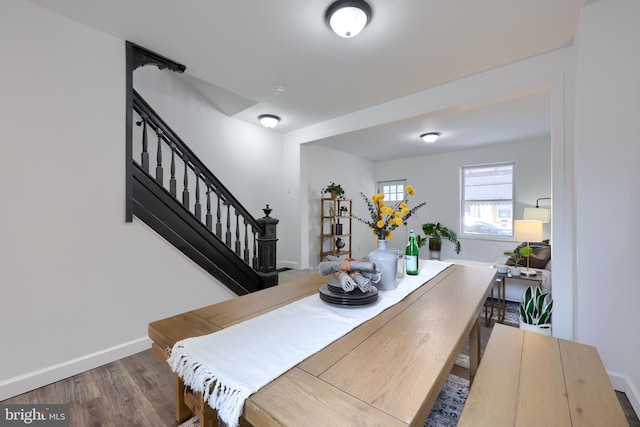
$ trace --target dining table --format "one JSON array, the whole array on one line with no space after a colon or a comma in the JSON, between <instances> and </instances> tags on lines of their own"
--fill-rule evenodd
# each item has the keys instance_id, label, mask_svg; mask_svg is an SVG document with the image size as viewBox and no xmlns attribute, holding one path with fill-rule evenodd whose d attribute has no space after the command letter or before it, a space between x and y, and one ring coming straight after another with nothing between
<instances>
[{"instance_id":1,"label":"dining table","mask_svg":"<svg viewBox=\"0 0 640 427\"><path fill-rule=\"evenodd\" d=\"M423 426L446 380L467 340L469 345L469 377L472 382L480 360L480 337L479 318L487 297L496 280L496 269L450 264L401 300L308 357L249 396L244 403L240 426L301 426L312 427L383 426L394 427ZM175 344L182 340L214 333L313 295L319 295L319 288L327 282L327 277L314 274L276 286L152 322L147 326L154 354L166 361ZM206 402L201 394L193 392L180 376L175 374L176 420L182 422L197 414L203 427L218 425L217 413ZM251 333L241 339L252 340ZM419 260L423 263L440 261Z\"/></svg>"}]
</instances>

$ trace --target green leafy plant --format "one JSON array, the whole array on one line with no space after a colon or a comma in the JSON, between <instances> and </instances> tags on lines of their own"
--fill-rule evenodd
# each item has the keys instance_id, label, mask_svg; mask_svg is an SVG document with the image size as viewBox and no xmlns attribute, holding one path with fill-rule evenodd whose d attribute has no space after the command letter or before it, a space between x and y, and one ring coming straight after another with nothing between
<instances>
[{"instance_id":1,"label":"green leafy plant","mask_svg":"<svg viewBox=\"0 0 640 427\"><path fill-rule=\"evenodd\" d=\"M343 189L340 184L337 184L332 181L331 180L330 184L325 187L321 190L322 194L327 193L335 194L337 198L338 197L340 198L344 197L345 193Z\"/></svg>"},{"instance_id":2,"label":"green leafy plant","mask_svg":"<svg viewBox=\"0 0 640 427\"><path fill-rule=\"evenodd\" d=\"M444 226L440 222L436 223L430 223L422 224L422 228L424 233L429 240L429 250L440 251L441 246L443 238L455 244L455 254L459 254L461 250L461 245L457 238L457 234L452 230Z\"/></svg>"},{"instance_id":3,"label":"green leafy plant","mask_svg":"<svg viewBox=\"0 0 640 427\"><path fill-rule=\"evenodd\" d=\"M533 250L531 247L525 246L527 247L520 247L513 251L506 251L502 254L512 257L514 261L514 267L520 267L520 261L524 258L528 258L532 254Z\"/></svg>"},{"instance_id":4,"label":"green leafy plant","mask_svg":"<svg viewBox=\"0 0 640 427\"><path fill-rule=\"evenodd\" d=\"M516 251L504 251L503 254L512 257L514 261L514 267L518 267L519 269L520 265L519 264L523 256L522 255L519 250L514 250Z\"/></svg>"},{"instance_id":5,"label":"green leafy plant","mask_svg":"<svg viewBox=\"0 0 640 427\"><path fill-rule=\"evenodd\" d=\"M543 292L538 286L530 286L525 292L523 296L523 300L520 306L520 314L522 322L533 325L541 325L550 323L552 310L553 310L553 301L549 292Z\"/></svg>"}]
</instances>

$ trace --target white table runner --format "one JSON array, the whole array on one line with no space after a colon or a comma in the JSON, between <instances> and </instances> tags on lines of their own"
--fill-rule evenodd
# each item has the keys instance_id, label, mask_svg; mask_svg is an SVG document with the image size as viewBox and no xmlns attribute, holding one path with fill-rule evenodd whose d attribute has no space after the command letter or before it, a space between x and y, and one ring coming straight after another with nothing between
<instances>
[{"instance_id":1,"label":"white table runner","mask_svg":"<svg viewBox=\"0 0 640 427\"><path fill-rule=\"evenodd\" d=\"M173 372L177 373L192 390L203 393L204 398L229 427L237 427L245 401L249 396L285 372L357 327L403 299L413 291L451 265L451 263L435 261L422 261L419 276L405 276L394 291L379 291L379 300L371 305L348 307L336 306L325 303L316 294L209 335L185 339L175 344L168 362Z\"/></svg>"}]
</instances>

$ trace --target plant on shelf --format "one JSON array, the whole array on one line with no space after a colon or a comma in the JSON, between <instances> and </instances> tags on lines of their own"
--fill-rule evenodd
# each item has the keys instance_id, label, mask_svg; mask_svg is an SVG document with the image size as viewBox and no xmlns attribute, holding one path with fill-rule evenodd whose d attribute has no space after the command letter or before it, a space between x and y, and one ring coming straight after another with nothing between
<instances>
[{"instance_id":1,"label":"plant on shelf","mask_svg":"<svg viewBox=\"0 0 640 427\"><path fill-rule=\"evenodd\" d=\"M332 180L329 184L320 191L324 194L331 194L332 199L339 198L343 198L345 194L345 192L341 186L340 184L335 184Z\"/></svg>"},{"instance_id":2,"label":"plant on shelf","mask_svg":"<svg viewBox=\"0 0 640 427\"><path fill-rule=\"evenodd\" d=\"M550 295L550 292L543 292L538 286L530 286L525 292L523 296L523 300L520 305L520 322L531 325L546 325L550 324L553 307L553 301Z\"/></svg>"},{"instance_id":3,"label":"plant on shelf","mask_svg":"<svg viewBox=\"0 0 640 427\"><path fill-rule=\"evenodd\" d=\"M438 252L441 250L442 240L445 239L455 244L455 254L459 254L461 250L461 245L457 238L457 234L452 230L444 226L440 222L436 223L428 223L422 224L423 233L426 235L425 242L428 237L429 245L429 251Z\"/></svg>"},{"instance_id":4,"label":"plant on shelf","mask_svg":"<svg viewBox=\"0 0 640 427\"><path fill-rule=\"evenodd\" d=\"M515 268L519 268L521 259L522 259L523 255L520 251L521 250L516 249L515 251L504 251L503 254L509 256L514 259L513 260L514 266Z\"/></svg>"},{"instance_id":5,"label":"plant on shelf","mask_svg":"<svg viewBox=\"0 0 640 427\"><path fill-rule=\"evenodd\" d=\"M524 257L527 261L527 270L529 270L528 265L528 258L531 254L533 250L531 247L528 246L524 247L519 247L512 251L506 251L502 253L511 257L513 261L513 266L511 270L511 276L519 276L521 272L521 267L520 262Z\"/></svg>"},{"instance_id":6,"label":"plant on shelf","mask_svg":"<svg viewBox=\"0 0 640 427\"><path fill-rule=\"evenodd\" d=\"M348 208L345 206L341 206L340 209L340 216L348 216Z\"/></svg>"}]
</instances>

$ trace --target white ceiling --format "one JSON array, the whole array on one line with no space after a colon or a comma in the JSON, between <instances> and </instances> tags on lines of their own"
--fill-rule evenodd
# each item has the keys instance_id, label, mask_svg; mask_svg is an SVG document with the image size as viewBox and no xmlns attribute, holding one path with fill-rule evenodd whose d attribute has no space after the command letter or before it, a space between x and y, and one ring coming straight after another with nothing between
<instances>
[{"instance_id":1,"label":"white ceiling","mask_svg":"<svg viewBox=\"0 0 640 427\"><path fill-rule=\"evenodd\" d=\"M572 44L583 0L369 0L374 18L359 36L349 39L340 38L330 31L322 18L331 0L108 0L28 0L34 3L122 39L134 42L186 66L185 80L209 97L220 111L234 118L256 124L258 115L266 113L279 115L283 122L274 130L284 134L430 88L457 79ZM542 92L505 100L490 101L336 136L315 142L341 150L362 153L361 145L380 144L379 150L365 150L376 160L461 149L486 144L525 139L550 134L549 94ZM441 131L442 139L429 147L416 137L426 131ZM276 95L272 89L277 85L285 86L284 94Z\"/></svg>"}]
</instances>

